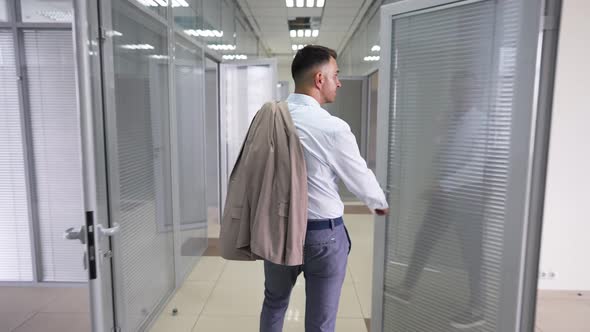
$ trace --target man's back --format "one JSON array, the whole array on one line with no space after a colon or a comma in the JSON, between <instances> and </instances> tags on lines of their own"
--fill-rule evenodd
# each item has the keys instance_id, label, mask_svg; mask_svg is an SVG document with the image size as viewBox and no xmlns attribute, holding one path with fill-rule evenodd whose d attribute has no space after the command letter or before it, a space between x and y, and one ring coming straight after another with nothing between
<instances>
[{"instance_id":1,"label":"man's back","mask_svg":"<svg viewBox=\"0 0 590 332\"><path fill-rule=\"evenodd\" d=\"M344 206L339 195L338 180L342 180L348 189L372 209L386 206L385 198L381 189L375 179L374 175L361 156L355 138L346 122L328 114L313 97L301 94L291 94L287 100L292 118L304 149L308 176L308 219L323 219L336 218L343 215Z\"/></svg>"}]
</instances>

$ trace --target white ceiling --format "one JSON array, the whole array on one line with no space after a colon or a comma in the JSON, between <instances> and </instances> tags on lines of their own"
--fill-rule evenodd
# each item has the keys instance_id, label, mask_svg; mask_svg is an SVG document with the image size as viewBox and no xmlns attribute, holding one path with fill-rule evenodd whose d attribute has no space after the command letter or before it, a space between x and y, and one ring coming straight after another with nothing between
<instances>
[{"instance_id":1,"label":"white ceiling","mask_svg":"<svg viewBox=\"0 0 590 332\"><path fill-rule=\"evenodd\" d=\"M291 61L293 53L291 44L317 44L332 48L340 52L344 44L350 37L360 22L366 11L374 0L326 0L324 8L287 8L284 0L238 0L250 23L256 31L262 42L269 52L271 56L279 58L279 61ZM289 34L288 20L297 17L309 17L321 17L321 23L318 38L291 38Z\"/></svg>"}]
</instances>

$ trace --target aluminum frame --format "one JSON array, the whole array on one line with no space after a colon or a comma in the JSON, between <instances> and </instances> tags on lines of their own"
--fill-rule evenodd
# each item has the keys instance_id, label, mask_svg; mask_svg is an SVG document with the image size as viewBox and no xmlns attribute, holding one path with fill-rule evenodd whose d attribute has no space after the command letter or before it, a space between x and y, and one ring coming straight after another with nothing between
<instances>
[{"instance_id":1,"label":"aluminum frame","mask_svg":"<svg viewBox=\"0 0 590 332\"><path fill-rule=\"evenodd\" d=\"M84 201L85 211L94 211L94 229L100 226L109 228L109 209L107 175L105 132L103 114L103 94L101 40L98 3L84 0L74 0L74 23L78 95L81 128ZM96 257L96 279L89 279L91 318L93 332L113 330L114 314L114 305L111 276L112 272L112 265L110 260L103 258L100 254L110 250L110 239L99 236L95 231Z\"/></svg>"}]
</instances>

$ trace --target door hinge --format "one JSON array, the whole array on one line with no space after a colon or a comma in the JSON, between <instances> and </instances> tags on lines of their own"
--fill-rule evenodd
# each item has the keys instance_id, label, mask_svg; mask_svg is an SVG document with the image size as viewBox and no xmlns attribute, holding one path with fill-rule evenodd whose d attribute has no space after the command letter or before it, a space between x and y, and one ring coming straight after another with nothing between
<instances>
[{"instance_id":1,"label":"door hinge","mask_svg":"<svg viewBox=\"0 0 590 332\"><path fill-rule=\"evenodd\" d=\"M547 16L542 16L541 25L541 29L544 30L553 30L557 29L557 17L552 15L545 15Z\"/></svg>"},{"instance_id":2,"label":"door hinge","mask_svg":"<svg viewBox=\"0 0 590 332\"><path fill-rule=\"evenodd\" d=\"M94 211L86 211L86 228L87 240L88 266L89 280L95 280L97 277L97 270L96 253L95 238L94 215Z\"/></svg>"}]
</instances>

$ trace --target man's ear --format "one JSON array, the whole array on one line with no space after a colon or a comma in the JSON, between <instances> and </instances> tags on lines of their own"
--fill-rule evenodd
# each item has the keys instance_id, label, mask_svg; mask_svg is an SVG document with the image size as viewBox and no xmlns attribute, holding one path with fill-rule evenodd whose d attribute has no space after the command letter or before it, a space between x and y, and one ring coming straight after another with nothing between
<instances>
[{"instance_id":1,"label":"man's ear","mask_svg":"<svg viewBox=\"0 0 590 332\"><path fill-rule=\"evenodd\" d=\"M325 78L322 72L320 71L318 71L314 76L314 85L318 88L320 88L323 83L325 79Z\"/></svg>"}]
</instances>

